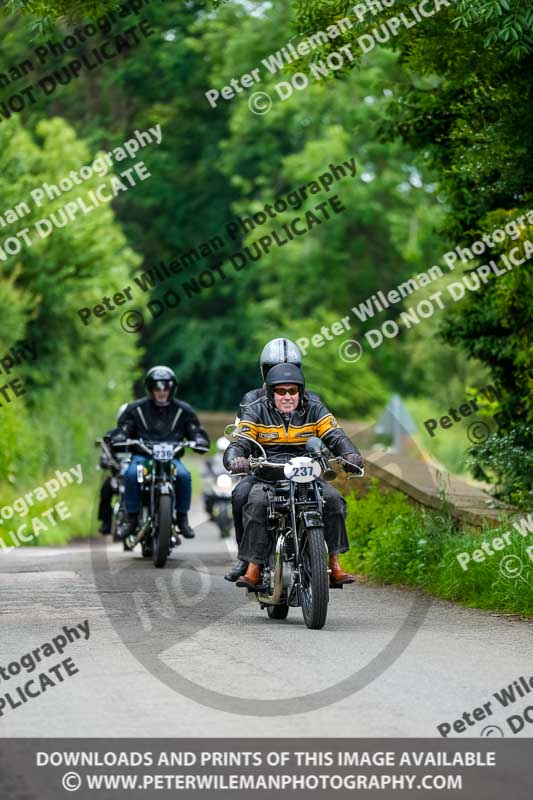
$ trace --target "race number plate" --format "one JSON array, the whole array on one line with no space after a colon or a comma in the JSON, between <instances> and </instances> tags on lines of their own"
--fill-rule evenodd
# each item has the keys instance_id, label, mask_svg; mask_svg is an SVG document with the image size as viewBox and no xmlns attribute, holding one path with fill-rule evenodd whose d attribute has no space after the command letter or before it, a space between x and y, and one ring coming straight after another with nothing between
<instances>
[{"instance_id":1,"label":"race number plate","mask_svg":"<svg viewBox=\"0 0 533 800\"><path fill-rule=\"evenodd\" d=\"M311 482L320 476L321 472L321 467L317 461L305 456L292 458L284 467L284 473L287 478L296 482L302 483Z\"/></svg>"},{"instance_id":2,"label":"race number plate","mask_svg":"<svg viewBox=\"0 0 533 800\"><path fill-rule=\"evenodd\" d=\"M153 445L153 455L155 460L162 461L170 461L173 457L174 447L172 444L162 443L157 443Z\"/></svg>"}]
</instances>

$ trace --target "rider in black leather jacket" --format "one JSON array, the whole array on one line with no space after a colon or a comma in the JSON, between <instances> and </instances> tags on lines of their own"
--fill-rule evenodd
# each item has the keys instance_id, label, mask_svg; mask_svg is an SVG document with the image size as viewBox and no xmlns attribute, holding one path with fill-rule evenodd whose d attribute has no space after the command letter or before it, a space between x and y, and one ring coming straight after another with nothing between
<instances>
[{"instance_id":1,"label":"rider in black leather jacket","mask_svg":"<svg viewBox=\"0 0 533 800\"><path fill-rule=\"evenodd\" d=\"M306 391L302 371L293 364L280 364L270 369L267 376L267 396L259 398L248 405L239 424L239 431L254 439L266 449L268 460L283 463L293 456L305 453L305 445L308 438L319 437L334 454L342 457L348 462L345 468L356 470L364 464L360 453L319 398L310 397ZM266 512L265 499L261 482L275 480L277 472L264 467L260 475L247 478L251 485L245 513L250 524L246 523L244 536L239 544L239 560L250 563L245 576L245 581L251 569L260 563L254 554L265 549ZM347 551L349 547L345 525L345 501L326 481L321 481L325 504L325 537L328 547L333 582L337 584L352 582L353 578L342 571L338 561L338 554ZM254 443L244 439L239 439L228 447L224 455L224 464L231 472L246 472L248 468L247 458L252 454ZM295 399L290 414L280 410L281 401L273 394L287 385ZM258 580L253 580L245 585L254 585ZM257 540L261 540L261 548L257 547Z\"/></svg>"},{"instance_id":2,"label":"rider in black leather jacket","mask_svg":"<svg viewBox=\"0 0 533 800\"><path fill-rule=\"evenodd\" d=\"M111 432L111 439L116 442L129 438L135 439L139 438L153 442L176 442L183 439L194 441L196 445L193 449L198 452L206 452L209 447L209 437L202 427L194 410L189 404L173 396L177 387L176 378L173 371L167 367L157 366L148 371L145 378L147 396L128 404L118 419L117 428ZM188 514L191 498L191 475L179 459L174 459L176 470L176 520L180 533L186 538L193 538L195 534L188 522ZM145 456L134 455L125 476L125 500L127 515L126 523L119 535L124 536L134 533L137 526L140 507L140 491L136 477L137 464L145 462Z\"/></svg>"}]
</instances>

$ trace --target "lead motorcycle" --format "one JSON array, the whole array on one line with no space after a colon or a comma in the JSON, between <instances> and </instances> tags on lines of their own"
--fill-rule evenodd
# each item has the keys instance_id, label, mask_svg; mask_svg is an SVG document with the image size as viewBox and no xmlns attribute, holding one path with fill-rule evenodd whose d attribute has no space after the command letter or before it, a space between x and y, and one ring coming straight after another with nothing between
<instances>
[{"instance_id":1,"label":"lead motorcycle","mask_svg":"<svg viewBox=\"0 0 533 800\"><path fill-rule=\"evenodd\" d=\"M226 435L236 439L247 439L262 452L262 456L249 458L250 469L255 473L266 467L276 470L281 476L267 488L267 527L271 536L272 546L268 563L263 566L261 584L253 590L247 589L247 593L255 593L261 609L266 609L270 619L285 620L291 607L301 607L306 626L311 629L320 629L325 625L329 600L329 572L324 531L324 501L319 477L331 482L337 477L331 463L348 463L341 457L331 458L321 440L313 436L306 442L306 455L291 458L285 463L269 462L262 446L254 439L242 433L234 426L227 426ZM347 477L364 477L364 468L358 468L358 474Z\"/></svg>"},{"instance_id":2,"label":"lead motorcycle","mask_svg":"<svg viewBox=\"0 0 533 800\"><path fill-rule=\"evenodd\" d=\"M180 544L178 528L175 522L175 491L174 487L175 471L174 459L182 456L186 447L193 447L197 448L197 444L185 440L175 443L148 442L140 439L129 439L114 444L115 449L134 450L148 457L146 464L137 464L137 480L141 488L141 510L138 531L134 534L126 536L124 540L124 549L132 551L137 544L141 543L143 557L152 557L155 566L161 568L165 566L168 557L174 546Z\"/></svg>"}]
</instances>

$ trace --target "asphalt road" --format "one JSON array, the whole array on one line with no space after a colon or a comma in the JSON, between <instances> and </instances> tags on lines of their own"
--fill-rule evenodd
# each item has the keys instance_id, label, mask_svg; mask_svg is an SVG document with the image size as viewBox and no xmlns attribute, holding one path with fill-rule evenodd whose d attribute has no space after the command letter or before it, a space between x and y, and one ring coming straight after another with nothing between
<instances>
[{"instance_id":1,"label":"asphalt road","mask_svg":"<svg viewBox=\"0 0 533 800\"><path fill-rule=\"evenodd\" d=\"M322 632L306 629L299 609L292 609L286 622L274 621L240 590L223 580L223 573L233 558L232 545L220 540L214 526L197 510L193 516L197 537L176 548L165 570L157 570L138 553L123 553L120 545L99 540L58 548L21 548L0 555L1 665L7 665L61 633L61 628L89 621L90 638L68 644L61 658L71 657L80 671L14 709L7 707L0 718L0 736L360 736L429 737L438 735L436 726L492 701L493 714L469 727L461 736L478 736L488 726L498 725L508 738L513 735L504 719L528 706L528 695L505 710L492 696L520 676L532 676L532 623L426 599L422 594L361 583L330 593L328 620ZM0 696L27 681L25 670L15 678L0 681ZM28 679L61 660L57 655L47 657ZM532 736L533 724L526 724L520 736Z\"/></svg>"}]
</instances>

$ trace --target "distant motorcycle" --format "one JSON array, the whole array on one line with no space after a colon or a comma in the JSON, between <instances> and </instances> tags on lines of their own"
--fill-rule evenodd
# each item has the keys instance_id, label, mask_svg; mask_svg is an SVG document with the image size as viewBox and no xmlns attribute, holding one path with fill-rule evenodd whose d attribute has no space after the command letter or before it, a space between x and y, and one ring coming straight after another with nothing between
<instances>
[{"instance_id":1,"label":"distant motorcycle","mask_svg":"<svg viewBox=\"0 0 533 800\"><path fill-rule=\"evenodd\" d=\"M301 607L306 626L311 629L320 629L325 625L329 600L329 573L324 532L323 499L320 477L330 481L335 479L337 473L330 467L331 462L345 462L341 457L329 458L326 449L320 439L313 437L306 442L306 455L291 458L285 463L268 461L264 449L258 442L228 425L226 435L250 440L263 454L260 458L249 457L250 469L255 472L265 467L275 469L281 476L267 488L267 528L271 535L272 547L268 563L263 568L261 585L247 592L254 592L262 610L266 608L269 618L283 620L287 617L290 607ZM360 474L347 477L364 477L364 468L357 468Z\"/></svg>"},{"instance_id":2,"label":"distant motorcycle","mask_svg":"<svg viewBox=\"0 0 533 800\"><path fill-rule=\"evenodd\" d=\"M160 568L165 566L168 557L173 547L180 543L178 529L175 523L175 491L174 487L175 467L172 460L182 455L186 447L196 447L195 442L181 441L176 444L127 439L114 444L115 448L135 450L148 457L146 464L137 464L137 480L141 487L141 510L138 531L124 538L124 548L131 551L140 542L143 556L153 558L154 565Z\"/></svg>"},{"instance_id":3,"label":"distant motorcycle","mask_svg":"<svg viewBox=\"0 0 533 800\"><path fill-rule=\"evenodd\" d=\"M206 460L203 475L203 496L205 509L210 518L218 527L222 538L230 537L233 526L233 521L231 505L231 497L233 489L238 481L230 475L224 467L222 457L223 447L219 447L221 452ZM218 439L217 447L222 440ZM228 442L224 440L227 446Z\"/></svg>"},{"instance_id":4,"label":"distant motorcycle","mask_svg":"<svg viewBox=\"0 0 533 800\"><path fill-rule=\"evenodd\" d=\"M231 476L226 474L220 474L214 482L211 490L210 517L213 522L218 526L221 538L228 538L231 534L233 527L233 522L231 502L232 491L235 484Z\"/></svg>"},{"instance_id":5,"label":"distant motorcycle","mask_svg":"<svg viewBox=\"0 0 533 800\"><path fill-rule=\"evenodd\" d=\"M126 517L125 500L124 475L128 468L130 461L130 456L127 454L121 457L116 457L109 440L105 437L95 441L95 445L101 448L102 452L100 460L100 468L109 470L111 474L109 479L111 488L116 498L112 505L111 524L111 528L110 532L114 541L119 541L118 530L120 526L124 523Z\"/></svg>"}]
</instances>

